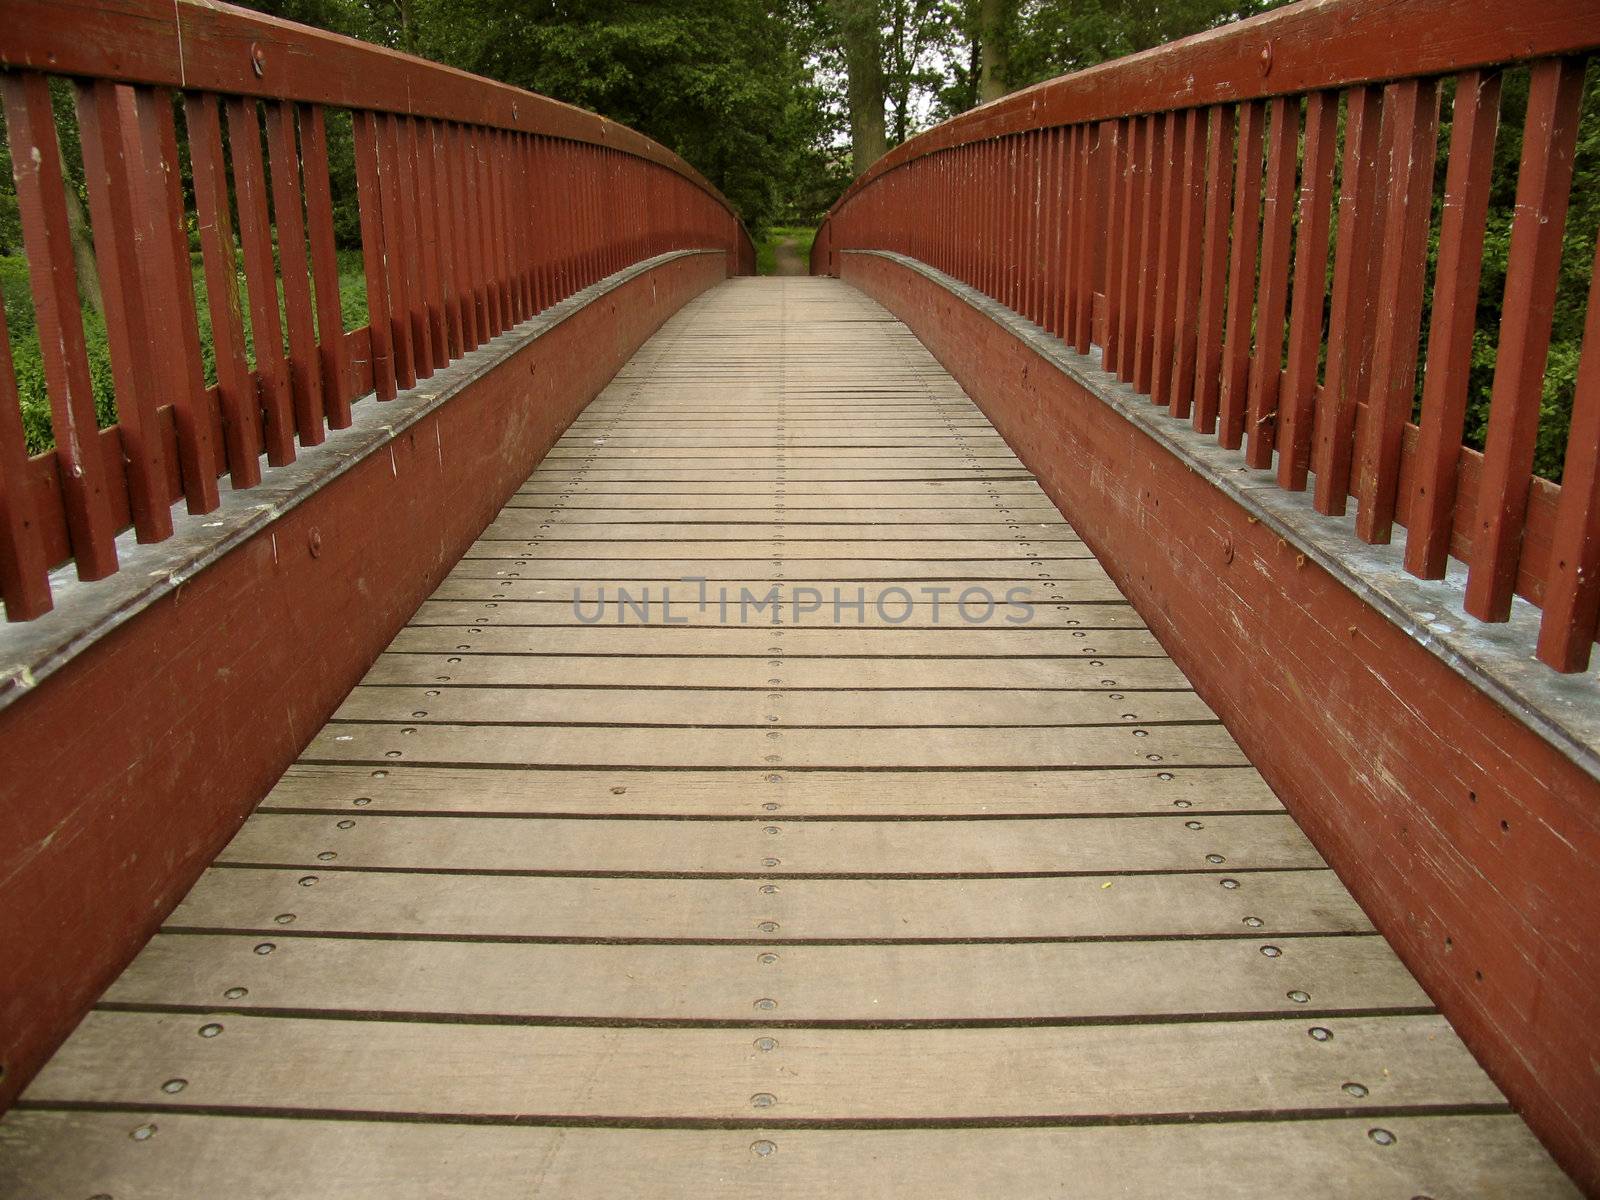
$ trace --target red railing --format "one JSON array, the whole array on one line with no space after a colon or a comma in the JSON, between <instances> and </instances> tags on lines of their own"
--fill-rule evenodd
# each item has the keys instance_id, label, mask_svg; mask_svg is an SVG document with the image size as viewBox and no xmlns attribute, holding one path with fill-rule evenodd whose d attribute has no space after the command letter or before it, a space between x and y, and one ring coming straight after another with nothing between
<instances>
[{"instance_id":1,"label":"red railing","mask_svg":"<svg viewBox=\"0 0 1600 1200\"><path fill-rule=\"evenodd\" d=\"M54 449L29 457L6 326L0 322L0 596L9 620L30 619L51 608L50 569L72 560L81 579L100 579L118 570L117 533L131 526L142 543L170 537L176 501L198 515L218 508L222 475L234 489L250 488L304 447L351 423L351 405L371 391L381 402L563 298L629 265L675 249L726 251L731 272L754 270L753 247L725 199L675 154L622 126L551 100L382 49L222 5L183 0L125 0L72 4L0 1L0 82ZM84 323L59 124L77 130L115 403L115 423L101 429ZM342 313L329 149L332 122L350 122L368 325L347 333ZM206 301L196 309L189 227L197 227ZM208 380L201 311L214 361Z\"/></svg>"},{"instance_id":2,"label":"red railing","mask_svg":"<svg viewBox=\"0 0 1600 1200\"><path fill-rule=\"evenodd\" d=\"M1543 608L1538 657L1562 672L1585 669L1600 620L1600 282L1591 285L1560 486L1533 471L1588 54L1600 43L1600 2L1569 0L1507 6L1498 0L1326 0L1300 5L1031 88L963 115L900 146L858 180L832 210L814 244L813 271L838 273L841 252L888 249L918 259L999 301L1085 354L1099 345L1105 369L1292 491L1311 490L1316 511L1336 517L1356 498L1355 534L1381 544L1405 526L1404 567L1419 578L1444 578L1449 557L1467 564L1464 610L1481 621L1507 620L1515 593ZM1504 70L1520 63L1529 75L1499 330L1482 328L1478 302ZM1483 452L1463 443L1474 341L1495 351ZM1441 115L1450 123L1439 188L1435 183Z\"/></svg>"}]
</instances>

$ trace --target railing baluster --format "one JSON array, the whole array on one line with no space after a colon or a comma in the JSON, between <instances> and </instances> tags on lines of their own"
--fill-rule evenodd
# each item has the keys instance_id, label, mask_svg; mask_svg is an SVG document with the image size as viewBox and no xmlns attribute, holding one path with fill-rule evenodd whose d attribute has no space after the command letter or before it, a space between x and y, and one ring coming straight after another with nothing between
<instances>
[{"instance_id":1,"label":"railing baluster","mask_svg":"<svg viewBox=\"0 0 1600 1200\"><path fill-rule=\"evenodd\" d=\"M1588 297L1580 364L1577 377L1561 489L1551 541L1537 653L1540 660L1562 672L1578 672L1587 668L1600 623L1600 245L1597 241Z\"/></svg>"},{"instance_id":2,"label":"railing baluster","mask_svg":"<svg viewBox=\"0 0 1600 1200\"><path fill-rule=\"evenodd\" d=\"M1118 340L1117 375L1124 381L1132 381L1139 359L1138 333L1139 283L1143 264L1140 257L1141 237L1146 209L1145 183L1148 177L1147 148L1149 144L1149 128L1145 118L1134 118L1128 122L1128 143L1126 160L1126 202L1123 212L1122 236L1125 240L1118 290Z\"/></svg>"},{"instance_id":3,"label":"railing baluster","mask_svg":"<svg viewBox=\"0 0 1600 1200\"><path fill-rule=\"evenodd\" d=\"M439 261L439 230L434 192L431 145L427 137L426 124L411 116L404 124L405 157L412 170L412 198L418 226L418 239L412 250L418 260L423 308L428 328L431 366L439 370L450 362Z\"/></svg>"},{"instance_id":4,"label":"railing baluster","mask_svg":"<svg viewBox=\"0 0 1600 1200\"><path fill-rule=\"evenodd\" d=\"M1183 113L1183 171L1178 183L1176 203L1180 206L1177 255L1174 275L1173 342L1167 391L1169 414L1176 418L1187 419L1193 409L1198 321L1203 258L1205 183L1205 166L1202 122L1207 116L1205 109L1191 108Z\"/></svg>"},{"instance_id":5,"label":"railing baluster","mask_svg":"<svg viewBox=\"0 0 1600 1200\"><path fill-rule=\"evenodd\" d=\"M1259 293L1255 330L1255 347L1248 384L1245 462L1255 469L1271 467L1276 438L1287 308L1299 133L1299 99L1277 96L1269 102L1270 128L1260 267Z\"/></svg>"},{"instance_id":6,"label":"railing baluster","mask_svg":"<svg viewBox=\"0 0 1600 1200\"><path fill-rule=\"evenodd\" d=\"M9 621L29 620L50 611L53 604L49 581L49 564L41 532L36 500L29 485L31 473L4 310L0 307L0 598Z\"/></svg>"},{"instance_id":7,"label":"railing baluster","mask_svg":"<svg viewBox=\"0 0 1600 1200\"><path fill-rule=\"evenodd\" d=\"M1467 613L1486 621L1507 620L1517 579L1568 204L1584 72L1583 59L1567 58L1542 61L1533 67L1510 244L1501 325L1465 601Z\"/></svg>"},{"instance_id":8,"label":"railing baluster","mask_svg":"<svg viewBox=\"0 0 1600 1200\"><path fill-rule=\"evenodd\" d=\"M265 418L265 442L269 466L287 464L295 459L294 428L280 320L271 228L268 215L265 172L261 155L261 130L254 99L230 97L225 102L240 239L244 263L260 404Z\"/></svg>"},{"instance_id":9,"label":"railing baluster","mask_svg":"<svg viewBox=\"0 0 1600 1200\"><path fill-rule=\"evenodd\" d=\"M1160 214L1158 210L1164 192L1163 175L1165 165L1164 126L1161 118L1153 115L1144 118L1138 210L1138 267L1135 277L1133 328L1134 351L1131 378L1135 391L1146 394L1150 393L1152 376L1155 296L1158 268Z\"/></svg>"},{"instance_id":10,"label":"railing baluster","mask_svg":"<svg viewBox=\"0 0 1600 1200\"><path fill-rule=\"evenodd\" d=\"M1119 373L1123 355L1124 340L1121 334L1122 282L1130 250L1127 238L1130 197L1129 158L1131 121L1121 120L1112 125L1112 141L1105 159L1108 195L1103 240L1105 244L1106 264L1103 278L1104 296L1103 366L1108 372Z\"/></svg>"},{"instance_id":11,"label":"railing baluster","mask_svg":"<svg viewBox=\"0 0 1600 1200\"><path fill-rule=\"evenodd\" d=\"M1402 434L1413 409L1436 139L1437 92L1432 81L1408 80L1389 85L1387 104L1394 108L1394 133L1388 166L1389 182L1377 279L1374 348L1365 418L1358 428L1357 533L1364 541L1384 543L1390 538L1397 494Z\"/></svg>"},{"instance_id":12,"label":"railing baluster","mask_svg":"<svg viewBox=\"0 0 1600 1200\"><path fill-rule=\"evenodd\" d=\"M245 358L241 307L237 287L237 268L221 137L221 126L217 96L206 94L185 94L185 108L218 390L223 418L223 433L231 484L236 489L248 488L260 482L262 435L260 407Z\"/></svg>"},{"instance_id":13,"label":"railing baluster","mask_svg":"<svg viewBox=\"0 0 1600 1200\"><path fill-rule=\"evenodd\" d=\"M1229 250L1229 226L1231 209L1236 121L1233 106L1217 105L1209 109L1206 158L1206 196L1204 204L1204 242L1200 298L1197 309L1196 354L1192 424L1194 429L1207 435L1216 431L1220 404L1225 287Z\"/></svg>"},{"instance_id":14,"label":"railing baluster","mask_svg":"<svg viewBox=\"0 0 1600 1200\"><path fill-rule=\"evenodd\" d=\"M1419 439L1413 463L1405 549L1405 568L1424 579L1444 577L1455 517L1457 471L1461 455L1473 339L1476 328L1484 234L1490 195L1501 86L1499 71L1471 71L1459 77L1456 87L1423 392Z\"/></svg>"},{"instance_id":15,"label":"railing baluster","mask_svg":"<svg viewBox=\"0 0 1600 1200\"><path fill-rule=\"evenodd\" d=\"M1163 407L1170 405L1179 265L1178 256L1184 206L1183 191L1186 176L1185 137L1189 112L1175 111L1166 114L1163 138L1164 158L1160 201L1160 228L1150 388L1152 402Z\"/></svg>"},{"instance_id":16,"label":"railing baluster","mask_svg":"<svg viewBox=\"0 0 1600 1200\"><path fill-rule=\"evenodd\" d=\"M1346 509L1357 408L1360 397L1369 327L1367 288L1376 237L1376 213L1380 199L1377 159L1382 133L1380 89L1362 86L1348 91L1333 280L1322 401L1316 415L1313 458L1315 476L1314 507L1326 515L1342 515Z\"/></svg>"},{"instance_id":17,"label":"railing baluster","mask_svg":"<svg viewBox=\"0 0 1600 1200\"><path fill-rule=\"evenodd\" d=\"M119 109L134 182L131 195L138 232L148 245L142 298L150 335L162 349L152 364L173 409L179 472L188 511L196 515L213 511L220 502L218 478L224 467L219 450L217 412L206 391L184 217L181 172L173 115L173 99L169 91L142 87L118 89Z\"/></svg>"},{"instance_id":18,"label":"railing baluster","mask_svg":"<svg viewBox=\"0 0 1600 1200\"><path fill-rule=\"evenodd\" d=\"M428 378L433 372L432 329L428 314L421 267L420 232L416 199L416 166L405 131L405 123L398 114L386 114L383 120L383 148L393 188L385 197L392 195L397 220L392 224L386 220L386 228L399 233L391 261L397 265L395 281L409 325L409 344L412 381Z\"/></svg>"},{"instance_id":19,"label":"railing baluster","mask_svg":"<svg viewBox=\"0 0 1600 1200\"><path fill-rule=\"evenodd\" d=\"M436 120L425 123L424 152L429 161L432 183L433 208L431 218L438 230L436 241L441 300L445 322L445 341L447 356L452 360L464 354L467 349L463 319L459 275L455 259L457 239L455 229L461 215L451 205L451 184L445 140L447 133Z\"/></svg>"},{"instance_id":20,"label":"railing baluster","mask_svg":"<svg viewBox=\"0 0 1600 1200\"><path fill-rule=\"evenodd\" d=\"M1256 298L1257 254L1261 233L1260 216L1263 169L1263 127L1265 107L1261 101L1250 101L1240 107L1225 339L1218 425L1218 440L1225 449L1238 449L1242 441L1246 417L1251 356L1253 310Z\"/></svg>"},{"instance_id":21,"label":"railing baluster","mask_svg":"<svg viewBox=\"0 0 1600 1200\"><path fill-rule=\"evenodd\" d=\"M126 463L129 506L138 541L155 543L169 537L173 530L164 437L158 419L152 344L142 301L142 273L135 246L136 230L132 204L134 183L126 160L115 84L107 80L77 82L74 89L96 260L103 297L106 335L110 353L118 423Z\"/></svg>"},{"instance_id":22,"label":"railing baluster","mask_svg":"<svg viewBox=\"0 0 1600 1200\"><path fill-rule=\"evenodd\" d=\"M320 444L325 437L322 373L315 332L297 148L295 113L288 101L268 102L265 113L279 264L283 289L283 304L289 340L289 377L300 444L304 446Z\"/></svg>"},{"instance_id":23,"label":"railing baluster","mask_svg":"<svg viewBox=\"0 0 1600 1200\"><path fill-rule=\"evenodd\" d=\"M320 105L304 105L299 110L306 206L316 297L319 360L321 365L323 405L331 428L340 429L350 426L353 388L348 381L338 265L324 112Z\"/></svg>"},{"instance_id":24,"label":"railing baluster","mask_svg":"<svg viewBox=\"0 0 1600 1200\"><path fill-rule=\"evenodd\" d=\"M1338 93L1322 91L1311 94L1307 101L1304 156L1299 202L1287 363L1280 403L1280 424L1277 434L1277 477L1280 487L1298 492L1306 489L1326 288L1338 117Z\"/></svg>"},{"instance_id":25,"label":"railing baluster","mask_svg":"<svg viewBox=\"0 0 1600 1200\"><path fill-rule=\"evenodd\" d=\"M118 569L110 486L98 430L65 201L65 187L47 80L39 74L0 72L24 242L56 446L55 461L71 545L81 580L100 579Z\"/></svg>"},{"instance_id":26,"label":"railing baluster","mask_svg":"<svg viewBox=\"0 0 1600 1200\"><path fill-rule=\"evenodd\" d=\"M357 172L360 222L369 319L370 345L375 395L379 401L395 399L399 379L395 342L398 324L393 317L393 299L390 295L387 244L378 149L378 119L375 113L363 111L353 114L355 159Z\"/></svg>"}]
</instances>

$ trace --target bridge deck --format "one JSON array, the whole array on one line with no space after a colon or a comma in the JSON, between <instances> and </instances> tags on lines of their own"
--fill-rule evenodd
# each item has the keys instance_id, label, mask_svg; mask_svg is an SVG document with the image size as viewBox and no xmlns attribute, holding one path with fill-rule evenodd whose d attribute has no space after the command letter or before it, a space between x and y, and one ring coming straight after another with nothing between
<instances>
[{"instance_id":1,"label":"bridge deck","mask_svg":"<svg viewBox=\"0 0 1600 1200\"><path fill-rule=\"evenodd\" d=\"M1188 1196L1562 1194L1566 1183L1025 468L909 332L860 295L832 280L733 281L691 305L644 348L558 444L0 1127L0 1169L26 1197L339 1197L911 1194L933 1196L1094 1194ZM649 624L616 609L617 586L649 599ZM777 585L783 611L740 609Z\"/></svg>"}]
</instances>

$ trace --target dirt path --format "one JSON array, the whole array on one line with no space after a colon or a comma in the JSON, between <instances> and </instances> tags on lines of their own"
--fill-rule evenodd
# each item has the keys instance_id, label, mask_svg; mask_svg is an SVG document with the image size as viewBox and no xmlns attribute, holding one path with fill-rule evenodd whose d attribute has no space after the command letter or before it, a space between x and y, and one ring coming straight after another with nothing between
<instances>
[{"instance_id":1,"label":"dirt path","mask_svg":"<svg viewBox=\"0 0 1600 1200\"><path fill-rule=\"evenodd\" d=\"M804 276L809 274L809 265L798 253L796 240L791 236L784 236L777 241L774 248L775 266L774 274L781 276Z\"/></svg>"}]
</instances>

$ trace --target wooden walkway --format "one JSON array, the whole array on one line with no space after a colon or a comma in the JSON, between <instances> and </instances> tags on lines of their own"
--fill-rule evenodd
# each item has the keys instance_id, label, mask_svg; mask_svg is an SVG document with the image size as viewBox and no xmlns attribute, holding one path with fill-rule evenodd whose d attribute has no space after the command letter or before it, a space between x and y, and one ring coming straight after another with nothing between
<instances>
[{"instance_id":1,"label":"wooden walkway","mask_svg":"<svg viewBox=\"0 0 1600 1200\"><path fill-rule=\"evenodd\" d=\"M0 1195L29 1198L727 1196L1540 1196L1569 1187L1024 467L909 332L848 286L825 279L738 279L699 299L662 330L585 412L0 1126ZM753 610L776 584L782 604ZM636 601L618 620L617 587Z\"/></svg>"}]
</instances>

